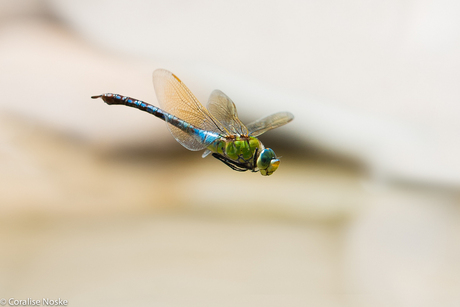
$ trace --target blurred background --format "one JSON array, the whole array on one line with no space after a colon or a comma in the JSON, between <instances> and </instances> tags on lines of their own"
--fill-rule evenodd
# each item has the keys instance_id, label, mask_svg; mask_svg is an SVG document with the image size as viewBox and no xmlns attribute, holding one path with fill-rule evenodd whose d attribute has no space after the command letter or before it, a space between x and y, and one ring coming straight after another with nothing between
<instances>
[{"instance_id":1,"label":"blurred background","mask_svg":"<svg viewBox=\"0 0 460 307\"><path fill-rule=\"evenodd\" d=\"M460 306L460 211L459 204L460 170L460 102L460 2L451 0L391 1L215 1L1 0L0 5L0 298L65 299L73 306ZM90 96L112 91L157 104L150 75L157 67L171 70L204 104L213 89L223 90L236 104L243 123L280 111L291 111L296 120L261 137L283 160L274 176L235 172L211 157L202 160L201 153L187 151L171 137L164 122L141 111L121 106L109 107L100 100L90 100Z\"/></svg>"}]
</instances>

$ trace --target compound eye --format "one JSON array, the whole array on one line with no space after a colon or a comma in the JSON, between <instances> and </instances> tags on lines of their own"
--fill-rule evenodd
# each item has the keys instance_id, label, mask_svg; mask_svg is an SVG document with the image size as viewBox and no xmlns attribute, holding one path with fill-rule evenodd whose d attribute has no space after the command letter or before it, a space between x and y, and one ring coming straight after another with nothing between
<instances>
[{"instance_id":1,"label":"compound eye","mask_svg":"<svg viewBox=\"0 0 460 307\"><path fill-rule=\"evenodd\" d=\"M271 157L268 151L266 150L264 150L260 155L258 161L259 159L258 164L259 168L264 168L264 169L268 167L270 163L271 159Z\"/></svg>"},{"instance_id":2,"label":"compound eye","mask_svg":"<svg viewBox=\"0 0 460 307\"><path fill-rule=\"evenodd\" d=\"M267 148L262 151L257 160L257 166L259 169L260 170L265 170L270 167L270 166L272 159L276 159L276 156L273 150L269 148Z\"/></svg>"}]
</instances>

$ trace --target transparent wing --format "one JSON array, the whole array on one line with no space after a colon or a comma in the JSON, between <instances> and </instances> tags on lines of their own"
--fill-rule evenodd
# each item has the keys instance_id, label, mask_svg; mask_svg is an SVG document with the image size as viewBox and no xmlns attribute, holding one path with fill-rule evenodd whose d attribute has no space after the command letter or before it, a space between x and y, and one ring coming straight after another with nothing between
<instances>
[{"instance_id":1,"label":"transparent wing","mask_svg":"<svg viewBox=\"0 0 460 307\"><path fill-rule=\"evenodd\" d=\"M191 124L200 129L215 132L221 134L228 134L228 132L221 123L209 113L206 109L195 97L180 79L170 72L163 69L154 70L153 77L153 82L157 98L162 109L167 112ZM208 146L200 142L192 136L171 125L167 125L174 138L187 149L195 151L203 149Z\"/></svg>"},{"instance_id":2,"label":"transparent wing","mask_svg":"<svg viewBox=\"0 0 460 307\"><path fill-rule=\"evenodd\" d=\"M255 137L260 135L264 133L269 130L277 128L284 125L288 123L294 119L294 114L287 112L279 112L263 118L262 118L251 123L246 126L249 131L249 135Z\"/></svg>"},{"instance_id":3,"label":"transparent wing","mask_svg":"<svg viewBox=\"0 0 460 307\"><path fill-rule=\"evenodd\" d=\"M232 134L248 135L248 130L244 124L239 120L236 107L232 100L220 90L214 90L211 95L208 101L207 108L212 115Z\"/></svg>"}]
</instances>

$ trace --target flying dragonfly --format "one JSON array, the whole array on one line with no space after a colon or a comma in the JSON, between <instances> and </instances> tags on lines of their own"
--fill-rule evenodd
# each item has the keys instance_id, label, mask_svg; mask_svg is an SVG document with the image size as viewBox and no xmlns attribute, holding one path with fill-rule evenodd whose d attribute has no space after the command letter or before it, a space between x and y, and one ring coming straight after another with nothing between
<instances>
[{"instance_id":1,"label":"flying dragonfly","mask_svg":"<svg viewBox=\"0 0 460 307\"><path fill-rule=\"evenodd\" d=\"M249 170L253 172L259 171L263 176L269 176L279 168L280 161L273 150L265 147L257 137L269 130L285 125L294 119L293 113L285 112L279 112L255 121L247 125L243 124L238 117L236 106L229 97L219 90L213 90L206 109L179 78L168 70L158 69L153 72L153 84L161 109L145 102L125 96L111 93L107 93L100 95L92 96L93 99L100 98L109 105L125 105L145 111L165 121L173 137L182 145L189 150L196 151L206 149L202 156L203 158L210 154L215 158L221 161L234 170L242 172Z\"/></svg>"}]
</instances>

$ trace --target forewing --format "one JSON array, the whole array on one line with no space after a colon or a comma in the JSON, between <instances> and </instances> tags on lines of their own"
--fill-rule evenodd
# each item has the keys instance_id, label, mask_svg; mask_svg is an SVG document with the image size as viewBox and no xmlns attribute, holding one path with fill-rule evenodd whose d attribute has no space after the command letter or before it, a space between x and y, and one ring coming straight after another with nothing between
<instances>
[{"instance_id":1,"label":"forewing","mask_svg":"<svg viewBox=\"0 0 460 307\"><path fill-rule=\"evenodd\" d=\"M167 112L187 122L200 129L215 132L221 134L226 134L228 133L222 124L208 112L205 108L196 98L180 79L169 71L163 69L159 69L153 72L153 82L157 98L162 109ZM187 133L172 125L167 125L174 138L186 148L195 151L203 149L208 145L202 143Z\"/></svg>"},{"instance_id":2,"label":"forewing","mask_svg":"<svg viewBox=\"0 0 460 307\"><path fill-rule=\"evenodd\" d=\"M293 114L288 112L279 112L263 118L262 118L251 123L246 126L249 131L249 135L255 137L260 135L264 133L269 130L277 128L286 124L293 120L294 118Z\"/></svg>"},{"instance_id":3,"label":"forewing","mask_svg":"<svg viewBox=\"0 0 460 307\"><path fill-rule=\"evenodd\" d=\"M236 107L232 100L220 90L214 90L211 95L208 101L207 108L210 113L232 134L248 135L248 130L244 124L239 120Z\"/></svg>"}]
</instances>

